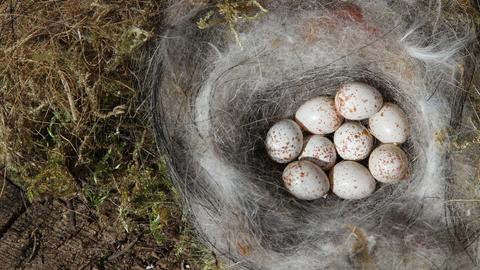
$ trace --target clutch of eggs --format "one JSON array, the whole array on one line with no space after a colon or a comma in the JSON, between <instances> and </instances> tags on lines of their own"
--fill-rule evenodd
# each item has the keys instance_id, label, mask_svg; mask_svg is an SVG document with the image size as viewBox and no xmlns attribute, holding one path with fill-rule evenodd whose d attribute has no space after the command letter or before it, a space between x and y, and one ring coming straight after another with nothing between
<instances>
[{"instance_id":1,"label":"clutch of eggs","mask_svg":"<svg viewBox=\"0 0 480 270\"><path fill-rule=\"evenodd\" d=\"M274 124L267 133L265 143L267 152L271 159L278 163L284 164L288 163L282 174L284 185L288 192L298 199L305 200L312 200L327 196L329 190L335 195L345 200L364 199L371 195L375 190L377 181L386 184L396 183L408 177L408 161L406 153L398 146L407 140L410 132L410 127L405 113L399 106L391 102L385 102L380 92L372 86L358 82L352 82L341 85L337 90L335 97L323 96L313 97L302 104L295 113L295 121L286 118ZM368 129L360 121L368 122ZM363 165L361 161L368 160L368 165ZM379 144L375 149L375 138ZM305 137L302 129L307 133Z\"/></svg>"}]
</instances>

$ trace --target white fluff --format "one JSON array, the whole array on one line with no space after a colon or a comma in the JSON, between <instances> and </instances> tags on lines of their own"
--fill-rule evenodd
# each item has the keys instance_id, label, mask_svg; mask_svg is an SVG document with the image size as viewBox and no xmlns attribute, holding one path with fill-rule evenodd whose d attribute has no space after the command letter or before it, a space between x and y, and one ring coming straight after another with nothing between
<instances>
[{"instance_id":1,"label":"white fluff","mask_svg":"<svg viewBox=\"0 0 480 270\"><path fill-rule=\"evenodd\" d=\"M444 17L440 4L433 9L425 2L356 1L353 5L328 1L285 1L267 4L268 14L255 21L238 27L243 48L239 47L228 28L219 26L200 31L194 23L205 14L205 10L189 11L184 20L175 19L153 55L146 87L154 94L153 113L159 146L169 162L172 178L183 193L193 221L204 240L235 269L396 269L471 268L477 261L467 254L474 245L464 246L457 234L464 214L447 207L446 203L458 189L450 179L471 183L475 176L471 173L452 176L456 166L448 147L437 140L437 134L448 129L458 116L452 116L452 101L461 86L458 75L466 55L465 48L474 37L467 16L459 16L455 25ZM413 165L411 179L398 185L383 185L368 199L357 201L344 201L333 196L311 202L294 200L284 189L281 182L282 167L268 159L262 142L268 129L278 119L291 118L300 104L314 96L334 93L337 86L347 81L361 81L369 83L380 89L387 101L394 101L405 110L412 126L411 139L405 146ZM479 217L480 210L471 206L469 214ZM473 160L466 159L465 168L474 168ZM473 196L473 193L463 192L461 196ZM419 24L415 17L421 17L425 20Z\"/></svg>"}]
</instances>

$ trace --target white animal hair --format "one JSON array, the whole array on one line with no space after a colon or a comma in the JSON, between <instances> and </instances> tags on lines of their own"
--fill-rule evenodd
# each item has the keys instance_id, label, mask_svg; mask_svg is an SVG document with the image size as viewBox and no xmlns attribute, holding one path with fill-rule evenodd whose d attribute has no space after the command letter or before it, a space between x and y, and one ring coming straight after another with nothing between
<instances>
[{"instance_id":1,"label":"white animal hair","mask_svg":"<svg viewBox=\"0 0 480 270\"><path fill-rule=\"evenodd\" d=\"M232 268L249 269L471 269L479 262L477 256L480 209L476 204L462 202L454 204L455 199L471 200L476 194L470 188L476 180L476 166L471 149L464 152L453 150L448 142L472 130L466 122L471 112L465 104L465 95L469 87L464 84L469 73L470 49L475 46L475 31L469 18L455 6L442 6L440 1L390 1L372 0L347 2L282 0L264 2L269 12L255 21L237 26L243 49L238 45L228 27L216 26L201 31L195 23L205 15L209 7L200 5L186 9L187 3L177 1L167 18L168 25L150 56L146 87L153 95L153 119L159 147L169 165L171 177L182 193L199 235L227 261L233 264ZM336 88L346 81L361 81L371 84L382 92L386 100L394 101L406 111L412 127L412 134L405 146L411 161L410 179L397 185L380 185L373 195L364 200L344 201L332 195L316 201L300 201L289 195L281 185L282 166L268 159L263 141L268 128L278 120L291 117L300 104L313 96L334 94Z\"/></svg>"}]
</instances>

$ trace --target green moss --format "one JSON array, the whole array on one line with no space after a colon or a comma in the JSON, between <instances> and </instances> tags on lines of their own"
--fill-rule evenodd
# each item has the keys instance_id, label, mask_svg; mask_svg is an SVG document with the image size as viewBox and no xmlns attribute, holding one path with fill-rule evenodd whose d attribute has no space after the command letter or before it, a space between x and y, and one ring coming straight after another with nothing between
<instances>
[{"instance_id":1,"label":"green moss","mask_svg":"<svg viewBox=\"0 0 480 270\"><path fill-rule=\"evenodd\" d=\"M103 1L52 1L51 2L19 1L11 15L26 14L15 18L15 33L9 33L7 27L0 40L0 56L0 96L6 127L13 131L5 138L11 157L6 167L8 176L25 189L30 200L46 195L61 199L78 198L90 207L100 223L104 217L107 222L102 226L114 226L128 232L142 233L153 238L160 245L176 244L172 251L179 261L187 259L202 269L214 269L210 253L194 240L193 232L181 228L187 227L180 196L167 176L167 167L158 154L147 123L148 115L140 106L143 101L139 99L138 82L135 71L137 56L142 53L142 47L155 35L152 31L160 20L163 1L149 0L131 1L125 0ZM166 231L178 233L175 237L181 239L177 245ZM11 16L2 16L0 20L0 25L6 25ZM0 2L0 10L11 10L4 8L7 3Z\"/></svg>"},{"instance_id":2,"label":"green moss","mask_svg":"<svg viewBox=\"0 0 480 270\"><path fill-rule=\"evenodd\" d=\"M110 190L104 190L98 189L95 185L87 184L83 187L82 191L84 195L88 202L89 206L95 209L99 209L108 198L109 198L110 194Z\"/></svg>"},{"instance_id":3,"label":"green moss","mask_svg":"<svg viewBox=\"0 0 480 270\"><path fill-rule=\"evenodd\" d=\"M178 244L176 246L176 255L178 259L183 258L185 259L194 265L198 265L203 270L219 270L223 268L217 260L215 256L212 251L206 248L199 240L195 238L195 234L188 225L183 228Z\"/></svg>"},{"instance_id":4,"label":"green moss","mask_svg":"<svg viewBox=\"0 0 480 270\"><path fill-rule=\"evenodd\" d=\"M205 29L220 24L226 24L235 37L238 44L242 49L243 47L236 29L236 24L242 21L250 21L254 20L268 12L257 0L221 0L217 1L215 10L210 11L202 18L197 22L197 26L201 29Z\"/></svg>"},{"instance_id":5,"label":"green moss","mask_svg":"<svg viewBox=\"0 0 480 270\"><path fill-rule=\"evenodd\" d=\"M70 198L76 193L75 181L65 165L66 161L60 149L55 149L55 148L49 151L48 161L40 171L29 181L27 189L27 196L31 201L41 194L48 194L63 198Z\"/></svg>"},{"instance_id":6,"label":"green moss","mask_svg":"<svg viewBox=\"0 0 480 270\"><path fill-rule=\"evenodd\" d=\"M116 42L116 56L111 62L108 68L110 70L115 70L121 62L125 56L129 56L136 50L148 41L153 35L153 34L140 28L133 26L131 26L123 32L119 39Z\"/></svg>"}]
</instances>

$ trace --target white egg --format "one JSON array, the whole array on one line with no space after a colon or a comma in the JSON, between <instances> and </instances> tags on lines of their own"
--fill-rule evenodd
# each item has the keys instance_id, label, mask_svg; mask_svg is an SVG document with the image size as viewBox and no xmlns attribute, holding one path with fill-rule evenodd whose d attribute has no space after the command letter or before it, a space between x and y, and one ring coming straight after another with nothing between
<instances>
[{"instance_id":1,"label":"white egg","mask_svg":"<svg viewBox=\"0 0 480 270\"><path fill-rule=\"evenodd\" d=\"M334 144L327 138L320 135L314 135L306 137L304 144L304 147L300 155L299 160L308 160L315 163L319 166L324 170L328 170L335 164L336 158L336 152Z\"/></svg>"},{"instance_id":2,"label":"white egg","mask_svg":"<svg viewBox=\"0 0 480 270\"><path fill-rule=\"evenodd\" d=\"M370 133L364 126L357 122L346 122L334 133L334 143L339 156L346 160L362 160L367 158L373 147L374 140L372 135Z\"/></svg>"},{"instance_id":3,"label":"white egg","mask_svg":"<svg viewBox=\"0 0 480 270\"><path fill-rule=\"evenodd\" d=\"M333 193L337 195L338 197L349 200L354 199L362 199L367 197L374 192L376 184L375 180L366 167L357 162L351 161L343 161L336 164L330 172L330 179Z\"/></svg>"},{"instance_id":4,"label":"white egg","mask_svg":"<svg viewBox=\"0 0 480 270\"><path fill-rule=\"evenodd\" d=\"M267 152L271 158L275 161L279 163L286 163L291 161L295 159L300 153L302 149L303 143L303 136L300 126L292 120L286 119L278 122L273 125L269 130L266 137L265 143Z\"/></svg>"},{"instance_id":5,"label":"white egg","mask_svg":"<svg viewBox=\"0 0 480 270\"><path fill-rule=\"evenodd\" d=\"M305 160L295 161L290 163L285 169L282 176L284 184L288 191L298 199L307 200L312 200L317 199L325 195L329 191L330 185L327 176L323 170L312 162Z\"/></svg>"},{"instance_id":6,"label":"white egg","mask_svg":"<svg viewBox=\"0 0 480 270\"><path fill-rule=\"evenodd\" d=\"M380 110L383 103L383 98L379 91L373 87L363 83L354 82L352 83L347 83L341 86L338 90L335 97L335 103L337 111L346 119L353 120L361 120L366 119Z\"/></svg>"},{"instance_id":7,"label":"white egg","mask_svg":"<svg viewBox=\"0 0 480 270\"><path fill-rule=\"evenodd\" d=\"M406 153L399 147L395 145L391 144L383 144L372 151L369 160L369 169L374 178L379 181L385 183L395 183L405 178L407 174L408 170L408 161Z\"/></svg>"},{"instance_id":8,"label":"white egg","mask_svg":"<svg viewBox=\"0 0 480 270\"><path fill-rule=\"evenodd\" d=\"M369 122L369 127L372 134L380 141L384 143L395 143L400 144L406 141L409 135L410 131L410 127L406 116L404 112L398 105L391 103L385 103L379 112L370 117Z\"/></svg>"},{"instance_id":9,"label":"white egg","mask_svg":"<svg viewBox=\"0 0 480 270\"><path fill-rule=\"evenodd\" d=\"M310 99L300 106L295 115L296 121L309 132L313 134L317 134L322 135L332 133L341 125L344 119L336 110L334 101L333 97L321 96Z\"/></svg>"}]
</instances>

